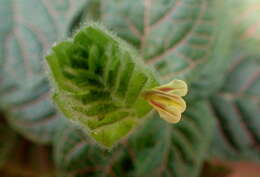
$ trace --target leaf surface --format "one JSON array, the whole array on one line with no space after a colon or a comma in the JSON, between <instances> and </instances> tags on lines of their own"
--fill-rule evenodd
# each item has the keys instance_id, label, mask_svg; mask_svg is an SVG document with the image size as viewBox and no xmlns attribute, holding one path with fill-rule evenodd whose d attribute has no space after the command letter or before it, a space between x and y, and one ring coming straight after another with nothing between
<instances>
[{"instance_id":1,"label":"leaf surface","mask_svg":"<svg viewBox=\"0 0 260 177\"><path fill-rule=\"evenodd\" d=\"M56 126L59 120L59 116L56 111L49 98L49 86L45 74L42 60L48 48L57 40L67 35L72 22L81 9L86 4L87 0L80 0L76 1L68 0L61 1L57 0L6 0L0 0L0 20L2 23L0 27L0 47L1 85L0 93L2 109L8 112L7 115L8 120L15 129L26 137L36 142L45 143L50 143Z\"/></svg>"},{"instance_id":2,"label":"leaf surface","mask_svg":"<svg viewBox=\"0 0 260 177\"><path fill-rule=\"evenodd\" d=\"M212 97L211 100L212 108L215 113L217 121L217 127L212 147L213 156L217 156L224 159L239 160L243 159L246 160L260 160L260 130L259 132L260 121L259 117L260 113L260 63L259 56L255 56L251 54L247 54L244 50L238 49L234 51L233 59L233 63L230 68L226 78L226 80L221 91Z\"/></svg>"},{"instance_id":3,"label":"leaf surface","mask_svg":"<svg viewBox=\"0 0 260 177\"><path fill-rule=\"evenodd\" d=\"M200 170L203 160L207 154L207 150L210 142L213 128L213 118L207 103L201 102L196 104L190 105L181 122L174 125L166 123L156 116L144 124L143 127L129 137L127 141L122 142L119 146L111 151L104 151L99 148L83 135L78 128L72 127L63 129L57 137L54 147L54 151L55 163L59 170L61 176L70 174L72 176L85 176L83 175L108 177L117 176L129 176L142 177L157 176L196 177Z\"/></svg>"},{"instance_id":4,"label":"leaf surface","mask_svg":"<svg viewBox=\"0 0 260 177\"><path fill-rule=\"evenodd\" d=\"M251 52L259 55L259 50L258 46L260 45L260 25L258 21L259 17L260 19L260 14L259 10L260 8L260 4L258 0L246 0L248 1L240 0L231 0L229 3L231 14L232 12L232 23L233 27L235 30L234 36L239 44Z\"/></svg>"},{"instance_id":5,"label":"leaf surface","mask_svg":"<svg viewBox=\"0 0 260 177\"><path fill-rule=\"evenodd\" d=\"M118 33L120 37L128 41L137 48L142 55L145 62L159 72L162 80L166 82L175 78L185 79L194 90L189 96L195 100L207 96L219 88L223 79L221 74L226 70L227 63L226 56L228 53L230 34L230 24L229 15L226 2L215 0L164 0L160 1L146 0L116 1L118 0L104 0L100 9L103 13L101 16L101 20L114 31Z\"/></svg>"},{"instance_id":6,"label":"leaf surface","mask_svg":"<svg viewBox=\"0 0 260 177\"><path fill-rule=\"evenodd\" d=\"M46 58L51 72L50 79L54 81L54 101L67 118L71 119L75 122L80 124L86 132L98 142L105 146L111 147L120 139L126 135L140 124L142 120L152 109L144 99L141 92L159 85L154 75L141 61L134 50L130 49L126 44L115 36L108 32L97 24L90 24L81 29L72 39L60 43L53 47L52 52Z\"/></svg>"}]
</instances>

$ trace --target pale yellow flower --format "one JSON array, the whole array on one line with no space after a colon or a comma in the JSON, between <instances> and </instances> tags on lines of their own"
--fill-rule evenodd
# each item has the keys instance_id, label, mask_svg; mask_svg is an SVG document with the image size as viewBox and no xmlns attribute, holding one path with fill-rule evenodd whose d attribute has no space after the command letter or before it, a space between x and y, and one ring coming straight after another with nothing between
<instances>
[{"instance_id":1,"label":"pale yellow flower","mask_svg":"<svg viewBox=\"0 0 260 177\"><path fill-rule=\"evenodd\" d=\"M158 111L159 114L161 118L170 123L175 123L179 122L181 118L181 114L185 111L186 107L186 103L182 97L186 95L188 90L185 82L181 80L174 80L169 83L152 89L144 92L144 97L153 108Z\"/></svg>"}]
</instances>

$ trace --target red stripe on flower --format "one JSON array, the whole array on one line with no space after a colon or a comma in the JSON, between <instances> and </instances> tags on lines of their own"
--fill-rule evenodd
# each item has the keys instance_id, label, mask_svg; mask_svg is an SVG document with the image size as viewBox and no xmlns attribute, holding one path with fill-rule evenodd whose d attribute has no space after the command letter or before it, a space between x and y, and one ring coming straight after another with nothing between
<instances>
[{"instance_id":1,"label":"red stripe on flower","mask_svg":"<svg viewBox=\"0 0 260 177\"><path fill-rule=\"evenodd\" d=\"M151 104L155 105L155 106L160 108L166 111L165 107L161 104L152 100L151 101L150 100Z\"/></svg>"},{"instance_id":2,"label":"red stripe on flower","mask_svg":"<svg viewBox=\"0 0 260 177\"><path fill-rule=\"evenodd\" d=\"M173 88L165 87L163 88L159 88L160 91L164 91L167 92L173 90Z\"/></svg>"}]
</instances>

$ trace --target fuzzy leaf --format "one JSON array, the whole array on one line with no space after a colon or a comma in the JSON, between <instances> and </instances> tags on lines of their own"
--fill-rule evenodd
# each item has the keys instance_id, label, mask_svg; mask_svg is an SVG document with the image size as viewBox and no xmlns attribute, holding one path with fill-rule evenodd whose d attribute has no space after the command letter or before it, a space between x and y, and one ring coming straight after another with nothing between
<instances>
[{"instance_id":1,"label":"fuzzy leaf","mask_svg":"<svg viewBox=\"0 0 260 177\"><path fill-rule=\"evenodd\" d=\"M0 21L2 22L0 28L0 63L1 71L0 106L7 112L7 118L11 125L15 129L26 137L36 142L47 143L51 141L59 117L49 98L49 89L48 82L45 76L42 59L48 48L57 40L68 34L72 22L87 1L85 0L72 1L68 0L61 1L57 0L0 0Z\"/></svg>"},{"instance_id":2,"label":"fuzzy leaf","mask_svg":"<svg viewBox=\"0 0 260 177\"><path fill-rule=\"evenodd\" d=\"M60 43L53 47L51 54L46 57L51 73L51 80L54 80L55 86L54 101L58 106L65 116L80 124L86 132L98 142L105 146L110 147L116 143L120 139L125 136L140 123L141 119L147 115L151 110L151 108L141 95L140 92L158 85L153 73L145 67L140 61L141 59L136 55L135 51L131 49L122 41L115 36L108 32L97 24L93 24L87 26L82 29L74 36L73 40L68 40Z\"/></svg>"},{"instance_id":3,"label":"fuzzy leaf","mask_svg":"<svg viewBox=\"0 0 260 177\"><path fill-rule=\"evenodd\" d=\"M233 63L230 68L224 85L220 92L213 96L211 100L212 108L215 113L218 125L212 147L212 152L213 156L217 156L225 159L238 160L236 159L253 160L260 160L260 121L259 117L260 113L260 60L259 56L248 55L241 49L234 50Z\"/></svg>"},{"instance_id":4,"label":"fuzzy leaf","mask_svg":"<svg viewBox=\"0 0 260 177\"><path fill-rule=\"evenodd\" d=\"M59 177L71 174L71 176L102 176L110 177L114 176L135 177L165 176L188 177L196 177L201 169L202 162L206 155L207 149L211 138L213 125L213 118L209 109L207 103L200 102L189 106L187 111L184 114L183 120L178 124L169 124L156 117L147 122L136 132L129 137L128 141L123 142L111 152L100 149L81 133L79 129L71 127L67 127L62 129L56 139L54 147L54 152L55 162L60 175Z\"/></svg>"}]
</instances>

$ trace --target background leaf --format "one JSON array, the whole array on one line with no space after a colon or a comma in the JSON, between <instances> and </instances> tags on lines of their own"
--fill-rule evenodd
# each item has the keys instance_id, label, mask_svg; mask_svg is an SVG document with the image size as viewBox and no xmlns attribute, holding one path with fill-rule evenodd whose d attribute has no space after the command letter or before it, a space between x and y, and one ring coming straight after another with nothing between
<instances>
[{"instance_id":1,"label":"background leaf","mask_svg":"<svg viewBox=\"0 0 260 177\"><path fill-rule=\"evenodd\" d=\"M137 177L154 176L161 176L194 177L198 175L203 161L207 153L207 149L211 138L213 123L213 118L209 109L207 103L203 102L191 105L185 114L182 121L178 124L172 125L164 122L156 116L152 119L146 122L139 130L129 137L128 141L123 142L116 148L112 152L104 151L97 147L81 133L79 129L70 127L62 129L56 139L54 147L54 154L56 166L63 175L68 174L72 176L82 175L97 176L133 176Z\"/></svg>"},{"instance_id":2,"label":"background leaf","mask_svg":"<svg viewBox=\"0 0 260 177\"><path fill-rule=\"evenodd\" d=\"M217 0L168 0L156 1L146 0L142 1L138 0L127 1L107 0L101 4L101 20L121 37L129 42L138 48L144 59L147 64L153 67L160 72L161 79L165 81L172 80L172 78L179 78L187 80L190 85L194 88L194 92L190 92L190 97L198 99L201 96L205 96L216 90L220 86L222 78L220 73L226 69L227 62L226 57L228 53L230 33L229 16L226 2ZM219 76L216 81L216 75Z\"/></svg>"},{"instance_id":3,"label":"background leaf","mask_svg":"<svg viewBox=\"0 0 260 177\"><path fill-rule=\"evenodd\" d=\"M68 35L69 31L74 19L81 10L87 4L87 0L80 0L76 1L68 0L61 1L57 0L41 0L37 1L33 0L0 0L0 21L4 22L0 28L0 48L1 84L0 95L2 108L6 111L8 120L12 127L28 138L36 142L43 143L50 143L59 117L49 98L49 89L48 82L45 76L42 59L45 54L47 49L56 41Z\"/></svg>"},{"instance_id":4,"label":"background leaf","mask_svg":"<svg viewBox=\"0 0 260 177\"><path fill-rule=\"evenodd\" d=\"M234 35L237 40L240 44L241 45L252 53L259 54L260 36L260 26L259 22L260 14L260 2L257 0L231 0L229 4L230 6L230 10L232 14L232 23L234 27L235 31Z\"/></svg>"},{"instance_id":5,"label":"background leaf","mask_svg":"<svg viewBox=\"0 0 260 177\"><path fill-rule=\"evenodd\" d=\"M260 58L256 55L248 54L245 49L235 48L233 54L233 63L230 67L225 83L220 91L211 98L211 104L217 120L217 127L212 146L212 152L213 156L225 159L238 160L238 159L255 160L259 161L260 157L260 130L259 132L260 121L259 117L260 113Z\"/></svg>"}]
</instances>

